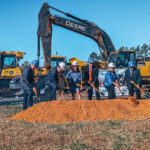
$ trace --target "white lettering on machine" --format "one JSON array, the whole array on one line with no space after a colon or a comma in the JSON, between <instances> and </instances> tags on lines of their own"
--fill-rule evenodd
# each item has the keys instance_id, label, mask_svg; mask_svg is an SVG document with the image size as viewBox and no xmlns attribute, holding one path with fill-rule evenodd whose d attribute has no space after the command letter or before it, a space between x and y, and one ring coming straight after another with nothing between
<instances>
[{"instance_id":1,"label":"white lettering on machine","mask_svg":"<svg viewBox=\"0 0 150 150\"><path fill-rule=\"evenodd\" d=\"M78 29L84 31L86 31L86 27L78 24L72 23L74 22L66 21L66 26Z\"/></svg>"}]
</instances>

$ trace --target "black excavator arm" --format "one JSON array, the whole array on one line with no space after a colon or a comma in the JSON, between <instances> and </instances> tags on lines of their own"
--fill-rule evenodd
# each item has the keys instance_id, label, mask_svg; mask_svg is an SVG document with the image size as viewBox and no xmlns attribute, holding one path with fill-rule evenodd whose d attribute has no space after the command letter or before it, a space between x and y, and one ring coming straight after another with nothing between
<instances>
[{"instance_id":1,"label":"black excavator arm","mask_svg":"<svg viewBox=\"0 0 150 150\"><path fill-rule=\"evenodd\" d=\"M51 44L52 36L52 24L54 24L73 31L88 37L94 40L98 45L101 55L103 55L104 62L105 61L107 61L109 57L110 53L115 51L115 49L112 42L110 38L105 31L101 29L96 25L86 20L81 19L72 15L68 13L66 13L51 6L50 6L46 3L44 3L39 13L38 17L39 21L38 32L37 31L38 39L38 51L37 55L39 59L40 53L40 36L41 38L42 43L44 58L44 63L46 67L49 67L51 62L51 48L52 42ZM69 17L73 19L75 20L72 20L55 15L54 16L50 13L49 8L53 9L60 12Z\"/></svg>"}]
</instances>

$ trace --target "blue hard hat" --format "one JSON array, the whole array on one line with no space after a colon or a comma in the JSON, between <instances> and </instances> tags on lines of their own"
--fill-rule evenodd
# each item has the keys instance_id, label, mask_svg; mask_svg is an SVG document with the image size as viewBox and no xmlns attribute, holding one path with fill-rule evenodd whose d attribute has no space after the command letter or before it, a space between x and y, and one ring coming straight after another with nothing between
<instances>
[{"instance_id":1,"label":"blue hard hat","mask_svg":"<svg viewBox=\"0 0 150 150\"><path fill-rule=\"evenodd\" d=\"M40 67L39 66L39 61L37 60L33 60L32 63L35 67L36 68Z\"/></svg>"},{"instance_id":2,"label":"blue hard hat","mask_svg":"<svg viewBox=\"0 0 150 150\"><path fill-rule=\"evenodd\" d=\"M135 67L135 63L133 61L129 61L128 66L129 67Z\"/></svg>"},{"instance_id":3,"label":"blue hard hat","mask_svg":"<svg viewBox=\"0 0 150 150\"><path fill-rule=\"evenodd\" d=\"M89 58L88 60L88 64L89 63L93 64L94 63L94 59L93 58Z\"/></svg>"}]
</instances>

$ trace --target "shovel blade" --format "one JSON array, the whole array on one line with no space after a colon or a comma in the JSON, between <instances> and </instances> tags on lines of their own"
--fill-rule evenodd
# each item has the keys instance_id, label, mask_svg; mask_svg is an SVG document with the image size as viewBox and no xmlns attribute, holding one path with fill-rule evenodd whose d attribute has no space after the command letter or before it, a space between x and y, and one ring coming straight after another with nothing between
<instances>
[{"instance_id":1,"label":"shovel blade","mask_svg":"<svg viewBox=\"0 0 150 150\"><path fill-rule=\"evenodd\" d=\"M98 92L103 96L105 96L103 92Z\"/></svg>"},{"instance_id":2,"label":"shovel blade","mask_svg":"<svg viewBox=\"0 0 150 150\"><path fill-rule=\"evenodd\" d=\"M42 94L43 95L45 91L46 90L41 89L40 94Z\"/></svg>"},{"instance_id":3,"label":"shovel blade","mask_svg":"<svg viewBox=\"0 0 150 150\"><path fill-rule=\"evenodd\" d=\"M144 95L146 98L150 98L150 94L146 94Z\"/></svg>"}]
</instances>

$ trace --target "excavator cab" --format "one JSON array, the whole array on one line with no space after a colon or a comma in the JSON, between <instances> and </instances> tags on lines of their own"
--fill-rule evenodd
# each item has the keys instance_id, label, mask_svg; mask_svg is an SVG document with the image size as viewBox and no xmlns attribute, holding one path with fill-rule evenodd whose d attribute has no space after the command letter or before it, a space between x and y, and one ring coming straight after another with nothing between
<instances>
[{"instance_id":1,"label":"excavator cab","mask_svg":"<svg viewBox=\"0 0 150 150\"><path fill-rule=\"evenodd\" d=\"M57 65L61 62L65 62L66 64L67 61L65 56L51 56L51 67L53 68L57 66L59 66Z\"/></svg>"},{"instance_id":2,"label":"excavator cab","mask_svg":"<svg viewBox=\"0 0 150 150\"><path fill-rule=\"evenodd\" d=\"M109 63L112 62L115 64L116 68L128 68L128 62L130 61L134 61L136 65L136 59L135 50L120 50L112 53L111 54L109 58Z\"/></svg>"},{"instance_id":3,"label":"excavator cab","mask_svg":"<svg viewBox=\"0 0 150 150\"><path fill-rule=\"evenodd\" d=\"M23 58L23 55L26 53L22 52L11 52L1 51L0 54L0 76L3 77L14 76L21 75L21 68L20 70L19 65L18 63L19 59Z\"/></svg>"}]
</instances>

